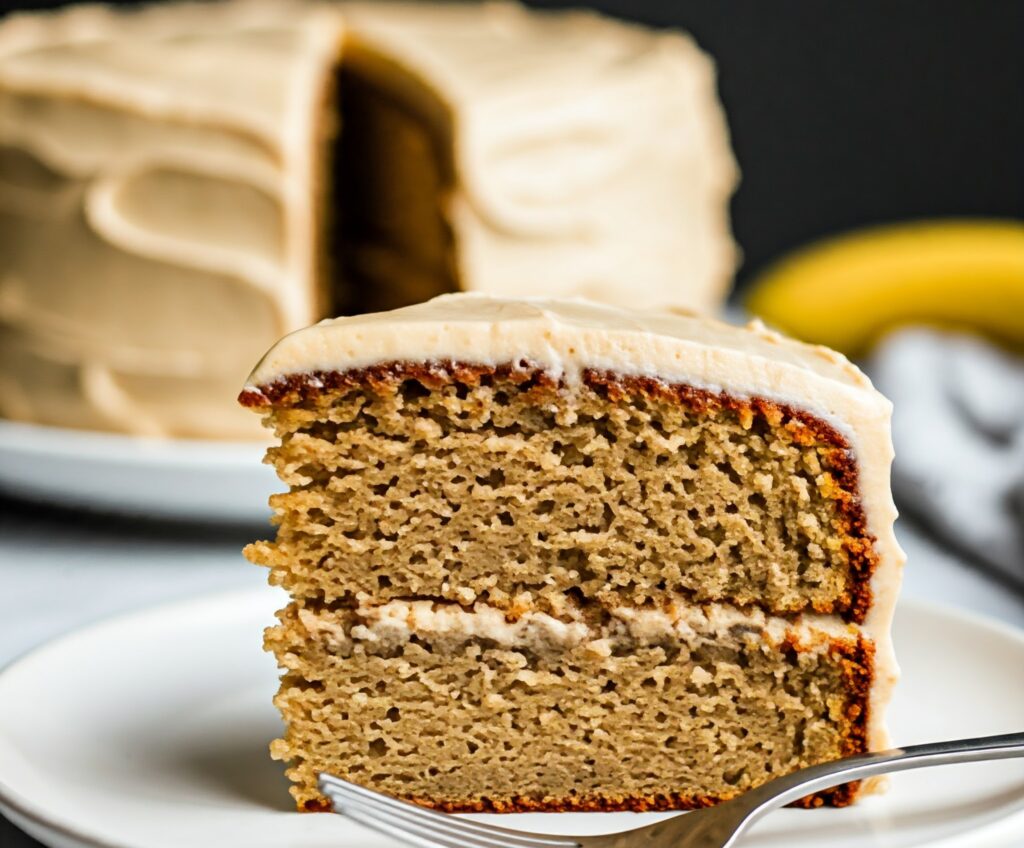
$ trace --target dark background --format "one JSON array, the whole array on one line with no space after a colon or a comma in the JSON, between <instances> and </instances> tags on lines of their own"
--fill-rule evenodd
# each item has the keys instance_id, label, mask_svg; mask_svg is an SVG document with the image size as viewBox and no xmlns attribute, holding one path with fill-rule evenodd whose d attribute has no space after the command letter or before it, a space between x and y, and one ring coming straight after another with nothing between
<instances>
[{"instance_id":1,"label":"dark background","mask_svg":"<svg viewBox=\"0 0 1024 848\"><path fill-rule=\"evenodd\" d=\"M866 224L929 216L988 216L1024 218L1024 0L860 0L705 0L690 2L602 0L584 5L651 24L684 26L717 61L720 86L743 179L733 201L733 228L746 256L740 281L781 253L816 237ZM568 4L534 0L533 5L554 7Z\"/></svg>"},{"instance_id":2,"label":"dark background","mask_svg":"<svg viewBox=\"0 0 1024 848\"><path fill-rule=\"evenodd\" d=\"M717 61L720 87L743 177L733 203L734 229L745 255L741 281L784 251L819 236L863 225L924 216L988 216L1024 218L1024 0L687 0L603 0L577 4L532 0L539 7L582 5L658 26L684 26ZM45 1L16 4L23 8L60 5Z\"/></svg>"}]
</instances>

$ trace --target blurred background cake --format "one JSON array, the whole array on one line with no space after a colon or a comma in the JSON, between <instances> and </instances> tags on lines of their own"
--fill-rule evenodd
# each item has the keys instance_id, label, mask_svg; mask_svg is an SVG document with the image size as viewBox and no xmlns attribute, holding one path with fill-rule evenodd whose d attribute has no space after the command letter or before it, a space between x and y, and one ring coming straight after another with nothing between
<instances>
[{"instance_id":1,"label":"blurred background cake","mask_svg":"<svg viewBox=\"0 0 1024 848\"><path fill-rule=\"evenodd\" d=\"M737 178L710 61L687 36L620 23L589 13L539 13L509 4L326 5L235 1L213 4L169 4L127 13L90 5L50 14L11 16L0 27L0 415L30 422L164 436L257 438L259 426L234 405L235 388L254 359L280 336L327 316L407 305L447 291L588 296L605 302L715 309L726 295L737 257L729 232L727 204Z\"/></svg>"}]
</instances>

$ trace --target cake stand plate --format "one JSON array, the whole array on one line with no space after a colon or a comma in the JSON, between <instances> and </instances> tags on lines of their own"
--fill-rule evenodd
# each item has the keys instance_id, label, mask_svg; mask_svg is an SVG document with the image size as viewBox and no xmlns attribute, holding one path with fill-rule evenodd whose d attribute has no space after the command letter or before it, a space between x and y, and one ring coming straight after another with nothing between
<instances>
[{"instance_id":1,"label":"cake stand plate","mask_svg":"<svg viewBox=\"0 0 1024 848\"><path fill-rule=\"evenodd\" d=\"M270 760L265 747L281 728L271 702L277 675L273 659L260 650L261 631L282 599L273 589L262 592L215 596L116 618L66 636L27 655L0 673L0 810L36 838L55 848L106 846L160 848L244 846L248 848L379 848L393 843L341 816L293 813L280 765ZM891 791L846 809L780 810L757 825L743 845L752 848L905 848L909 846L1019 847L1024 831L1024 760L1008 760L909 772L893 776ZM1019 731L1024 717L1024 633L985 620L934 607L905 603L898 610L895 639L905 675L891 712L892 735L901 744ZM561 833L606 832L627 829L670 814L594 813L487 816L509 826Z\"/></svg>"},{"instance_id":2,"label":"cake stand plate","mask_svg":"<svg viewBox=\"0 0 1024 848\"><path fill-rule=\"evenodd\" d=\"M191 440L166 440L0 421L0 492L47 504L157 518L226 523L266 523L269 516L268 495L281 488L272 469L261 462L266 446L259 442L226 442Z\"/></svg>"}]
</instances>

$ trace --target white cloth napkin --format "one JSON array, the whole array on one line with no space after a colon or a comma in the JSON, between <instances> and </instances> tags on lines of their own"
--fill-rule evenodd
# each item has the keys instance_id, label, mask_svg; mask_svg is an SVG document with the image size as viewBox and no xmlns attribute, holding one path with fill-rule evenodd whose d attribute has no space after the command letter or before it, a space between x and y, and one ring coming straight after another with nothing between
<instances>
[{"instance_id":1,"label":"white cloth napkin","mask_svg":"<svg viewBox=\"0 0 1024 848\"><path fill-rule=\"evenodd\" d=\"M883 341L865 366L877 387L894 403L893 436L896 454L893 472L894 495L900 508L914 515L949 543L963 550L1024 589L1024 361L973 337L917 328L898 331Z\"/></svg>"}]
</instances>

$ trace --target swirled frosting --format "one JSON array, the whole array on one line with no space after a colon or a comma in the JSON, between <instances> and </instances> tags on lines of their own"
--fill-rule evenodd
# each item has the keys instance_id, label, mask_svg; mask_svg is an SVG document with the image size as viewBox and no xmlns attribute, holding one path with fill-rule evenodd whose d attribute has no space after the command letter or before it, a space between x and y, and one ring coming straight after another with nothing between
<instances>
[{"instance_id":1,"label":"swirled frosting","mask_svg":"<svg viewBox=\"0 0 1024 848\"><path fill-rule=\"evenodd\" d=\"M312 9L294 18L276 4L246 3L218 6L183 5L121 15L100 7L80 7L56 14L10 17L0 31L0 409L6 416L43 422L159 435L257 437L258 431L226 402L248 359L277 335L315 319L311 141L320 131L318 110L342 41L340 20Z\"/></svg>"},{"instance_id":2,"label":"swirled frosting","mask_svg":"<svg viewBox=\"0 0 1024 848\"><path fill-rule=\"evenodd\" d=\"M372 76L389 78L391 85L429 88L450 138L456 179L446 208L457 237L456 266L461 289L501 295L583 296L611 304L638 306L671 304L711 312L721 303L735 267L736 251L729 234L727 203L738 179L724 118L716 96L713 64L688 36L677 32L658 32L581 12L539 15L514 4L351 5L351 61Z\"/></svg>"},{"instance_id":3,"label":"swirled frosting","mask_svg":"<svg viewBox=\"0 0 1024 848\"><path fill-rule=\"evenodd\" d=\"M327 145L337 130L332 98L337 65L344 52L373 69L381 85L408 88L427 104L438 104L456 172L443 209L452 230L459 287L489 292L540 291L588 295L610 301L670 301L708 309L719 300L734 263L725 205L736 177L708 61L684 35L658 34L584 14L539 15L511 5L335 5L239 0L223 4L177 3L125 14L89 5L54 14L13 16L0 24L0 415L37 422L170 436L260 438L259 426L232 403L237 384L254 358L281 335L317 320L330 310L326 259Z\"/></svg>"}]
</instances>

